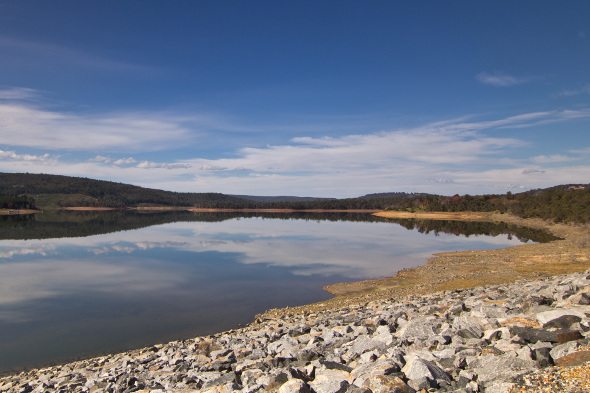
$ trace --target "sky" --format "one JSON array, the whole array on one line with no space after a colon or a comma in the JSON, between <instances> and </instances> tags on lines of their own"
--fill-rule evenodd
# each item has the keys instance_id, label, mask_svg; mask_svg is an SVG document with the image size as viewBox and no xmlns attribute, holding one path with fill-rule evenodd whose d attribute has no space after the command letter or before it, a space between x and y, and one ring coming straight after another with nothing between
<instances>
[{"instance_id":1,"label":"sky","mask_svg":"<svg viewBox=\"0 0 590 393\"><path fill-rule=\"evenodd\" d=\"M346 198L381 192L425 192L445 195L505 193L590 181L590 1L424 1L190 0L14 1L0 0L0 171L55 174L93 178L173 191L260 195L287 195Z\"/></svg>"}]
</instances>

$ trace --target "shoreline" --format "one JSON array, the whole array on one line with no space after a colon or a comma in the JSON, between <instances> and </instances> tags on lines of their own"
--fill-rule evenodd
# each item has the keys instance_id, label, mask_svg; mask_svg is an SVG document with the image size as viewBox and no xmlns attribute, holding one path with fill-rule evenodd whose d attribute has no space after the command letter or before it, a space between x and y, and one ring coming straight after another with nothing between
<instances>
[{"instance_id":1,"label":"shoreline","mask_svg":"<svg viewBox=\"0 0 590 393\"><path fill-rule=\"evenodd\" d=\"M0 215L28 215L33 214L42 213L42 210L24 209L0 209Z\"/></svg>"},{"instance_id":2,"label":"shoreline","mask_svg":"<svg viewBox=\"0 0 590 393\"><path fill-rule=\"evenodd\" d=\"M525 219L507 214L483 213L464 213L420 212L416 213L389 211L381 211L373 215L386 218L403 218L423 220L448 220L494 222L499 222L548 231L561 239L547 243L523 244L510 247L490 250L455 251L433 254L423 265L403 270L389 277L345 283L336 283L322 288L335 297L322 302L283 309L274 309L257 316L258 319L274 318L360 304L376 300L404 297L410 295L424 295L449 290L458 290L489 285L508 284L524 280L531 280L584 271L590 268L590 226L553 223L539 219Z\"/></svg>"},{"instance_id":3,"label":"shoreline","mask_svg":"<svg viewBox=\"0 0 590 393\"><path fill-rule=\"evenodd\" d=\"M202 208L167 206L156 206L152 207L126 207L122 208L108 207L67 207L61 208L58 210L79 211L111 211L124 210L147 211L187 211L199 213L214 213L233 212L256 213L296 213L300 212L317 213L328 213L332 212L339 213L376 213L382 211L377 209L304 209L300 210L294 209L268 209L258 208L254 209L244 208L239 209L229 208Z\"/></svg>"}]
</instances>

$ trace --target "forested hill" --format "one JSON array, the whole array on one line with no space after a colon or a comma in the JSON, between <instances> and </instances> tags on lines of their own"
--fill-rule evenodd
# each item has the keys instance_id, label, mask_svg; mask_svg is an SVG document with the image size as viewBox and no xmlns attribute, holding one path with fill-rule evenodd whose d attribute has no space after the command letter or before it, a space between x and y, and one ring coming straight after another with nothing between
<instances>
[{"instance_id":1,"label":"forested hill","mask_svg":"<svg viewBox=\"0 0 590 393\"><path fill-rule=\"evenodd\" d=\"M305 210L309 209L350 210L358 209L457 212L461 211L511 213L523 217L536 217L561 222L590 223L590 184L563 185L515 194L481 195L477 196L463 195L446 196L427 194L390 193L382 194L370 194L363 197L344 199L320 199L308 200L301 198L291 201L255 201L218 193L179 193L145 188L113 182L54 175L32 174L16 174L0 173L0 204L35 206L42 208L54 208L74 206L103 207L172 206L213 208L254 209L286 209Z\"/></svg>"},{"instance_id":2,"label":"forested hill","mask_svg":"<svg viewBox=\"0 0 590 393\"><path fill-rule=\"evenodd\" d=\"M63 207L78 206L101 207L133 207L143 205L187 206L196 206L209 207L219 203L234 203L239 204L244 200L218 193L180 193L146 188L114 182L75 177L56 175L12 173L0 173L0 194L33 197L36 207Z\"/></svg>"},{"instance_id":3,"label":"forested hill","mask_svg":"<svg viewBox=\"0 0 590 393\"><path fill-rule=\"evenodd\" d=\"M330 200L334 200L337 198L324 198L308 197L286 196L262 196L240 195L230 195L238 198L258 202L306 202L313 201Z\"/></svg>"}]
</instances>

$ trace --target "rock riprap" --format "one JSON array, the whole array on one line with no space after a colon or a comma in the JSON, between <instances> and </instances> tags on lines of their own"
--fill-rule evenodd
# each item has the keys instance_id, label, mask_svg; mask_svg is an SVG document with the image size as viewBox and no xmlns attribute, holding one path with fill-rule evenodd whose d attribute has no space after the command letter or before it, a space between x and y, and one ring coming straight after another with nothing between
<instances>
[{"instance_id":1,"label":"rock riprap","mask_svg":"<svg viewBox=\"0 0 590 393\"><path fill-rule=\"evenodd\" d=\"M48 368L33 370L0 379L0 391L5 392L269 392L412 392L421 391L460 392L498 392L521 391L535 380L534 375L557 366L564 367L574 359L590 360L587 350L590 327L590 271L531 281L386 300L313 313L288 315L280 319L258 319L247 327L204 337L167 343L141 349Z\"/></svg>"}]
</instances>

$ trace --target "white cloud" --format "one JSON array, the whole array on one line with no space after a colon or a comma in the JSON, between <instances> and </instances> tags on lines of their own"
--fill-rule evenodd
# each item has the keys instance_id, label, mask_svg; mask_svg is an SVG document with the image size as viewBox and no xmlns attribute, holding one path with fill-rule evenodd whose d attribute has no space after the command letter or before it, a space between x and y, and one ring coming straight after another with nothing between
<instances>
[{"instance_id":1,"label":"white cloud","mask_svg":"<svg viewBox=\"0 0 590 393\"><path fill-rule=\"evenodd\" d=\"M493 73L483 72L477 75L476 74L476 79L480 82L484 84L493 86L498 87L507 87L516 85L528 82L528 78L519 78L509 75L501 73Z\"/></svg>"},{"instance_id":2,"label":"white cloud","mask_svg":"<svg viewBox=\"0 0 590 393\"><path fill-rule=\"evenodd\" d=\"M37 255L46 256L51 253L55 251L55 246L46 244L41 244L36 246L30 247L22 247L6 248L0 249L0 258L12 258L13 256L32 255Z\"/></svg>"},{"instance_id":3,"label":"white cloud","mask_svg":"<svg viewBox=\"0 0 590 393\"><path fill-rule=\"evenodd\" d=\"M77 176L92 177L175 191L200 192L221 192L229 194L279 195L285 194L336 197L360 196L366 193L388 191L431 192L444 194L500 192L504 190L522 187L535 188L569 182L575 183L590 178L589 166L578 166L569 173L556 167L571 168L571 162L582 162L575 154L588 154L589 149L529 157L522 149L533 149L536 140L505 137L506 129L531 127L535 125L590 118L590 110L580 109L528 113L496 119L477 121L466 118L438 122L412 129L327 137L295 137L287 143L261 147L245 147L235 151L232 157L215 159L194 158L166 162L140 161L128 156L115 157L101 153L83 162L67 162L71 155L58 156L17 154L12 151L5 153L5 159L0 161L0 171L56 173Z\"/></svg>"},{"instance_id":4,"label":"white cloud","mask_svg":"<svg viewBox=\"0 0 590 393\"><path fill-rule=\"evenodd\" d=\"M227 170L227 167L222 166L203 164L205 165L201 165L200 170L205 171L222 171Z\"/></svg>"},{"instance_id":5,"label":"white cloud","mask_svg":"<svg viewBox=\"0 0 590 393\"><path fill-rule=\"evenodd\" d=\"M189 129L181 125L180 120L164 115L145 114L137 113L83 116L49 111L28 105L18 104L6 104L0 103L0 135L3 144L15 146L24 146L49 150L116 151L155 151L164 149L178 144L180 139L185 141L192 139Z\"/></svg>"},{"instance_id":6,"label":"white cloud","mask_svg":"<svg viewBox=\"0 0 590 393\"><path fill-rule=\"evenodd\" d=\"M45 154L40 156L38 155L22 154L18 154L14 151L6 151L0 150L0 160L5 159L13 160L18 161L46 161L50 158L50 154Z\"/></svg>"},{"instance_id":7,"label":"white cloud","mask_svg":"<svg viewBox=\"0 0 590 393\"><path fill-rule=\"evenodd\" d=\"M588 148L579 149L575 149L569 150L569 152L574 154L589 155L590 153L590 147L586 147Z\"/></svg>"},{"instance_id":8,"label":"white cloud","mask_svg":"<svg viewBox=\"0 0 590 393\"><path fill-rule=\"evenodd\" d=\"M111 158L107 156L104 156L98 155L88 160L90 162L100 162L109 163L111 162Z\"/></svg>"},{"instance_id":9,"label":"white cloud","mask_svg":"<svg viewBox=\"0 0 590 393\"><path fill-rule=\"evenodd\" d=\"M191 164L173 163L159 163L146 161L142 161L135 167L145 169L157 169L161 168L170 170L175 169L186 169L191 168Z\"/></svg>"},{"instance_id":10,"label":"white cloud","mask_svg":"<svg viewBox=\"0 0 590 393\"><path fill-rule=\"evenodd\" d=\"M39 92L31 89L17 88L0 89L0 143L10 146L28 147L49 150L71 150L113 152L144 151L158 151L172 147L185 146L201 134L197 130L215 126L220 120L210 116L179 116L163 112L131 112L88 114L76 114L58 111L53 107L40 105L37 99Z\"/></svg>"},{"instance_id":11,"label":"white cloud","mask_svg":"<svg viewBox=\"0 0 590 393\"><path fill-rule=\"evenodd\" d=\"M531 160L537 163L555 163L572 161L574 159L571 157L559 154L558 154L547 156L543 155L534 157Z\"/></svg>"},{"instance_id":12,"label":"white cloud","mask_svg":"<svg viewBox=\"0 0 590 393\"><path fill-rule=\"evenodd\" d=\"M133 164L137 162L138 161L131 157L127 157L129 158L119 159L113 162L114 165L126 165Z\"/></svg>"},{"instance_id":13,"label":"white cloud","mask_svg":"<svg viewBox=\"0 0 590 393\"><path fill-rule=\"evenodd\" d=\"M64 261L59 259L45 259L22 263L6 263L0 264L0 276L4 282L0 289L0 305L8 305L38 299L52 298L75 292L83 288L87 291L92 291L109 293L128 292L144 293L158 289L163 290L173 290L178 283L183 281L183 277L175 273L166 271L150 272L133 265L119 265L103 263L99 261L79 260Z\"/></svg>"},{"instance_id":14,"label":"white cloud","mask_svg":"<svg viewBox=\"0 0 590 393\"><path fill-rule=\"evenodd\" d=\"M431 179L429 180L433 183L448 184L454 183L452 179L444 178L434 178L436 179Z\"/></svg>"}]
</instances>

